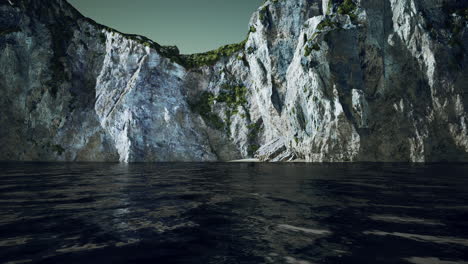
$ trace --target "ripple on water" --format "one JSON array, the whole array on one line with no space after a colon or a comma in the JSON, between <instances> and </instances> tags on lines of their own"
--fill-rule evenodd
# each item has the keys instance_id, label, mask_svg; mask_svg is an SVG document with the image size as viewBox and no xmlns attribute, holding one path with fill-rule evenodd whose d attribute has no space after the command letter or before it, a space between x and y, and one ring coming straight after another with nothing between
<instances>
[{"instance_id":1,"label":"ripple on water","mask_svg":"<svg viewBox=\"0 0 468 264\"><path fill-rule=\"evenodd\" d=\"M331 231L323 229L313 229L309 228L299 227L294 226L285 224L281 224L277 227L288 230L296 232L303 232L308 234L319 235L327 235L331 234Z\"/></svg>"},{"instance_id":2,"label":"ripple on water","mask_svg":"<svg viewBox=\"0 0 468 264\"><path fill-rule=\"evenodd\" d=\"M468 247L468 239L454 237L436 236L425 235L406 233L395 232L373 231L364 231L363 233L367 235L388 236L394 236L413 240L421 242L429 242L443 244L455 244L464 246Z\"/></svg>"},{"instance_id":3,"label":"ripple on water","mask_svg":"<svg viewBox=\"0 0 468 264\"><path fill-rule=\"evenodd\" d=\"M424 219L408 217L404 217L391 215L370 215L369 218L376 221L380 221L394 223L400 223L404 224L406 223L410 224L431 225L435 226L440 225L438 226L443 226L444 224L438 221L429 219Z\"/></svg>"},{"instance_id":4,"label":"ripple on water","mask_svg":"<svg viewBox=\"0 0 468 264\"><path fill-rule=\"evenodd\" d=\"M208 263L229 264L233 263L252 264L376 263L381 264L407 263L420 264L468 264L468 225L466 221L468 194L468 165L448 166L424 165L416 166L384 164L245 164L241 163L119 164L16 164L0 164L0 263L173 263L191 264Z\"/></svg>"},{"instance_id":5,"label":"ripple on water","mask_svg":"<svg viewBox=\"0 0 468 264\"><path fill-rule=\"evenodd\" d=\"M410 263L417 264L468 264L468 262L460 260L442 260L438 258L434 257L412 257L403 259Z\"/></svg>"}]
</instances>

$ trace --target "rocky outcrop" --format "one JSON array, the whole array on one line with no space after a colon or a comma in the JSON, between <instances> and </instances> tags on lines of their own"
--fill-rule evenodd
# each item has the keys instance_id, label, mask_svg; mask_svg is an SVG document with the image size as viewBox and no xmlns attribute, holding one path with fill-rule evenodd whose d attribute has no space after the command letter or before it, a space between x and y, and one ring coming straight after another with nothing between
<instances>
[{"instance_id":1,"label":"rocky outcrop","mask_svg":"<svg viewBox=\"0 0 468 264\"><path fill-rule=\"evenodd\" d=\"M0 160L83 161L212 161L241 159L255 156L264 161L283 161L302 160L314 162L371 161L468 161L467 105L468 81L468 3L458 0L396 0L374 1L350 0L267 0L252 17L249 25L250 31L245 41L202 54L180 55L176 47L164 47L144 37L120 33L82 16L64 0L0 0L0 131Z\"/></svg>"}]
</instances>

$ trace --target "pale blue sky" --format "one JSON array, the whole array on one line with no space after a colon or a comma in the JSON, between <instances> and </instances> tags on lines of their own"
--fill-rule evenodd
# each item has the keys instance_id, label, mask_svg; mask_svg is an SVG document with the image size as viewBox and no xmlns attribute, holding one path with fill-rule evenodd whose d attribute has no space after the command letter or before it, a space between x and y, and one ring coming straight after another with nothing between
<instances>
[{"instance_id":1,"label":"pale blue sky","mask_svg":"<svg viewBox=\"0 0 468 264\"><path fill-rule=\"evenodd\" d=\"M177 45L183 54L208 51L223 45L240 42L244 39L248 31L248 23L253 12L262 4L264 0L135 0L131 1L125 0L68 0L84 15L91 18L100 23L116 29L122 32L143 35L163 45Z\"/></svg>"}]
</instances>

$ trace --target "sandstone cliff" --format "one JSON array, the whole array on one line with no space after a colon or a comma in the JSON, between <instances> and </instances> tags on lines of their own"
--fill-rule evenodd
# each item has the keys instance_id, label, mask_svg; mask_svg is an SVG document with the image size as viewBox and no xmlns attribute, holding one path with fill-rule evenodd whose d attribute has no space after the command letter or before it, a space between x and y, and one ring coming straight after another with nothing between
<instances>
[{"instance_id":1,"label":"sandstone cliff","mask_svg":"<svg viewBox=\"0 0 468 264\"><path fill-rule=\"evenodd\" d=\"M468 103L468 2L461 0L268 0L253 15L249 25L250 31L245 41L202 54L180 55L176 47L164 47L144 37L120 33L82 16L64 0L0 0L0 160L79 161L215 161L255 157L271 161L303 160L313 162L368 161L468 161L467 107Z\"/></svg>"}]
</instances>

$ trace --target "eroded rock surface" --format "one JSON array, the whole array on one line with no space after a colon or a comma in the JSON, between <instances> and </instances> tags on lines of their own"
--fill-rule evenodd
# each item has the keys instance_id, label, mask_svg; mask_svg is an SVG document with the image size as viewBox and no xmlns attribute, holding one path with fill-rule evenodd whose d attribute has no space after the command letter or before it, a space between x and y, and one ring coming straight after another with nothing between
<instances>
[{"instance_id":1,"label":"eroded rock surface","mask_svg":"<svg viewBox=\"0 0 468 264\"><path fill-rule=\"evenodd\" d=\"M343 0L267 0L253 15L249 25L250 31L245 42L198 55L180 55L176 47L163 47L141 36L122 34L82 16L64 0L0 0L0 156L0 160L80 161L215 161L257 157L265 161L305 160L312 162L371 161L468 161L468 137L466 108L468 104L468 2L456 0L387 0L381 1Z\"/></svg>"}]
</instances>

